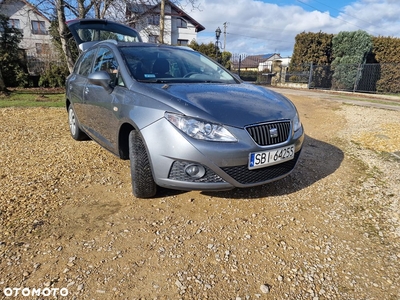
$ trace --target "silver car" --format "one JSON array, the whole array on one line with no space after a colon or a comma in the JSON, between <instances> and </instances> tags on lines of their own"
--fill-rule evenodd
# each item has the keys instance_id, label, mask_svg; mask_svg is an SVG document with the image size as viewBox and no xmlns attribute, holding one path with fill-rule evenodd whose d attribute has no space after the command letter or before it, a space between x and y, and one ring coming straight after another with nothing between
<instances>
[{"instance_id":1,"label":"silver car","mask_svg":"<svg viewBox=\"0 0 400 300\"><path fill-rule=\"evenodd\" d=\"M244 82L217 63L200 53L184 47L142 43L136 31L118 33L118 25L126 31L126 26L103 20L78 20L68 25L75 37L89 36L106 37L112 39L99 42L92 38L81 39L86 46L79 46L83 51L66 83L66 106L69 116L70 131L73 138L79 140L90 138L122 159L130 159L132 188L134 196L142 198L152 197L156 194L157 186L173 189L218 191L262 185L284 177L294 169L302 148L304 133L297 111L293 103L283 96L265 88ZM115 33L103 34L108 28Z\"/></svg>"}]
</instances>

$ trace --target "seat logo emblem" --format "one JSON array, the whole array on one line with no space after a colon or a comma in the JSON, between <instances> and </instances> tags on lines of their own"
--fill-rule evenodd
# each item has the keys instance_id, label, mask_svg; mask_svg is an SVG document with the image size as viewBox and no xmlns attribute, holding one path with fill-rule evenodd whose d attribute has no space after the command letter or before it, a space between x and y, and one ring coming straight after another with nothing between
<instances>
[{"instance_id":1,"label":"seat logo emblem","mask_svg":"<svg viewBox=\"0 0 400 300\"><path fill-rule=\"evenodd\" d=\"M278 136L278 129L276 128L271 128L269 131L269 133L271 138L277 138Z\"/></svg>"}]
</instances>

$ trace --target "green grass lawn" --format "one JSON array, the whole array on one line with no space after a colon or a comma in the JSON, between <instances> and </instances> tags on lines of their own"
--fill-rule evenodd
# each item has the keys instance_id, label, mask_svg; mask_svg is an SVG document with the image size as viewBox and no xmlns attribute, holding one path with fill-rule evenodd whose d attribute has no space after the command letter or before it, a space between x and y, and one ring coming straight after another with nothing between
<instances>
[{"instance_id":1,"label":"green grass lawn","mask_svg":"<svg viewBox=\"0 0 400 300\"><path fill-rule=\"evenodd\" d=\"M10 89L10 94L6 96L2 95L0 97L0 108L11 107L64 107L65 103L65 94L63 89L54 89L32 88L22 89L21 87L17 89Z\"/></svg>"}]
</instances>

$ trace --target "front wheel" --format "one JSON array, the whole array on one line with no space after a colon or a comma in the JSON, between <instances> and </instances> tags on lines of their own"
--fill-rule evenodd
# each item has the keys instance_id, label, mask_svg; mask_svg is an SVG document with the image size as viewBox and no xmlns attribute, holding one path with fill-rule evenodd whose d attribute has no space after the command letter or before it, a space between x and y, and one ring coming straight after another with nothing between
<instances>
[{"instance_id":1,"label":"front wheel","mask_svg":"<svg viewBox=\"0 0 400 300\"><path fill-rule=\"evenodd\" d=\"M132 190L135 197L142 198L149 198L155 195L157 190L157 186L154 181L150 164L146 149L142 139L139 134L139 133L134 130L129 134L129 153L131 172Z\"/></svg>"}]
</instances>

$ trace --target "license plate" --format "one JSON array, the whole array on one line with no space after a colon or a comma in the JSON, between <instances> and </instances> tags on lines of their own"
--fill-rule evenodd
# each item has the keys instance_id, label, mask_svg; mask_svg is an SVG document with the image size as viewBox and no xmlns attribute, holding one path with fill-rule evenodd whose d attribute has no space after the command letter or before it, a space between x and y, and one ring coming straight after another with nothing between
<instances>
[{"instance_id":1,"label":"license plate","mask_svg":"<svg viewBox=\"0 0 400 300\"><path fill-rule=\"evenodd\" d=\"M248 168L251 169L255 169L277 164L290 160L294 158L294 145L288 146L272 150L250 153L249 157L249 161Z\"/></svg>"}]
</instances>

